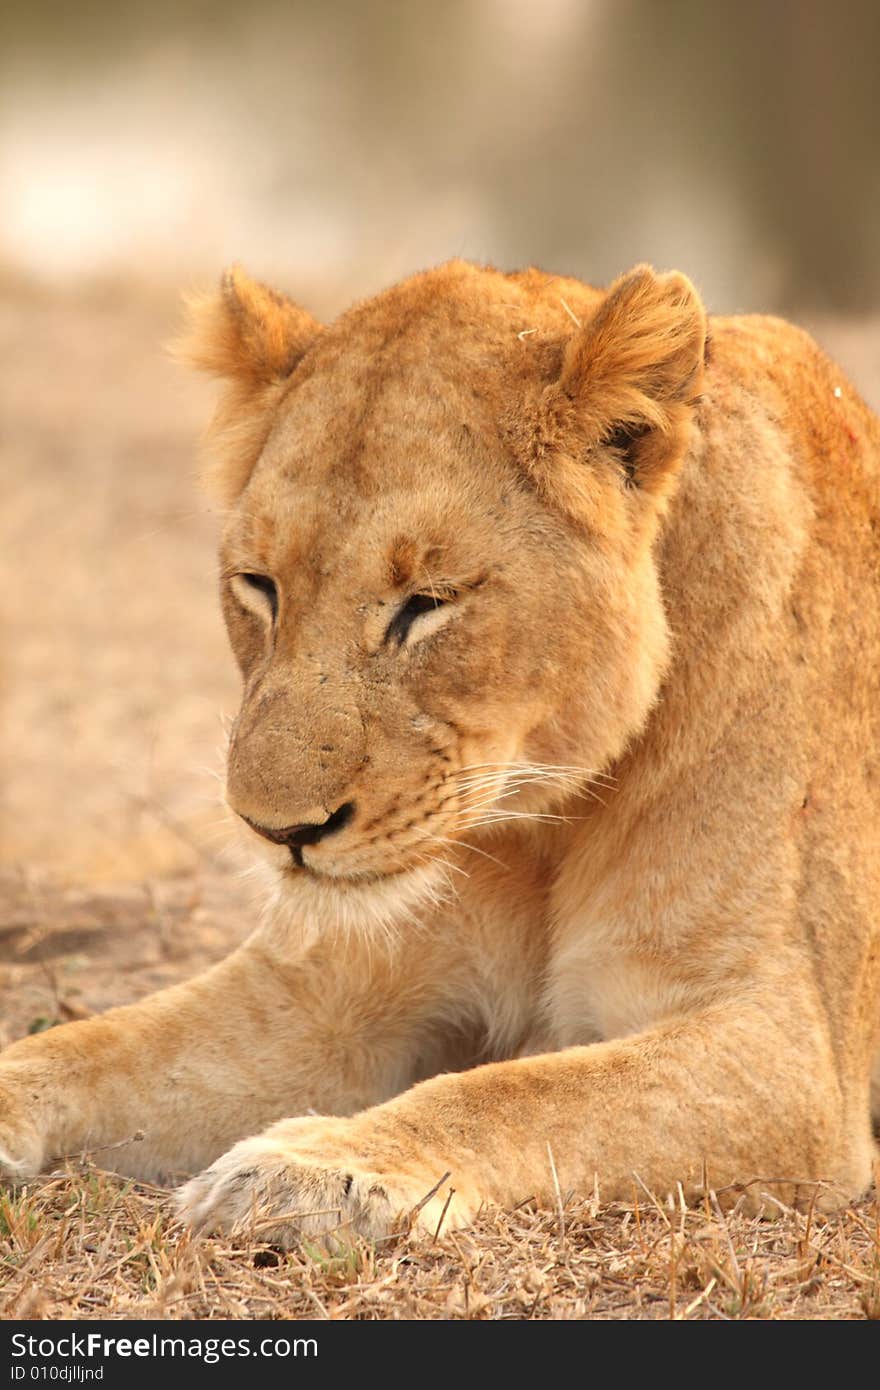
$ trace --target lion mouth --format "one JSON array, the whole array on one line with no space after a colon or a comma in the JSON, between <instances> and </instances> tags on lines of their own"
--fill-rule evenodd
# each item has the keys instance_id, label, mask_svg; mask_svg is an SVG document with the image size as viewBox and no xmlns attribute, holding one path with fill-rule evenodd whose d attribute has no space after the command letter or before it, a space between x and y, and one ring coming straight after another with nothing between
<instances>
[{"instance_id":1,"label":"lion mouth","mask_svg":"<svg viewBox=\"0 0 880 1390\"><path fill-rule=\"evenodd\" d=\"M299 882L305 876L315 882L342 889L364 887L398 877L406 870L398 870L386 872L371 870L362 870L349 873L329 873L305 862L302 852L302 847L298 846L290 848L291 862L283 868L282 872L285 878Z\"/></svg>"},{"instance_id":2,"label":"lion mouth","mask_svg":"<svg viewBox=\"0 0 880 1390\"><path fill-rule=\"evenodd\" d=\"M316 844L328 837L336 834L345 829L354 818L356 811L355 803L350 801L341 805L333 812L327 815L323 821L299 823L280 828L269 826L261 823L240 811L235 811L245 823L257 834L272 843L285 846L294 853L306 846Z\"/></svg>"}]
</instances>

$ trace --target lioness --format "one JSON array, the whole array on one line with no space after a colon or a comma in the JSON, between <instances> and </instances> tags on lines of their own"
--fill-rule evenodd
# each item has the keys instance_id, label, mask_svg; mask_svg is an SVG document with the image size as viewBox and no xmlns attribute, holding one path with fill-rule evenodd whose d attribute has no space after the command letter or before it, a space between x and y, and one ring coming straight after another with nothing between
<instances>
[{"instance_id":1,"label":"lioness","mask_svg":"<svg viewBox=\"0 0 880 1390\"><path fill-rule=\"evenodd\" d=\"M322 327L293 303L235 271L194 309L187 356L228 383L214 430L213 487L228 509L222 542L222 602L245 690L229 747L227 800L264 856L273 887L265 921L233 956L201 977L132 1006L15 1043L0 1062L0 1158L8 1176L29 1176L60 1155L105 1145L119 1170L152 1178L190 1172L180 1203L189 1220L210 1228L239 1228L259 1212L261 1233L281 1242L342 1225L375 1238L407 1211L432 1230L453 1188L446 1223L465 1223L480 1206L594 1187L608 1198L631 1193L636 1173L653 1192L749 1184L793 1201L803 1180L820 1180L825 1204L862 1192L872 1176L871 1079L880 1069L880 423L805 333L769 317L712 320L686 277L638 268L603 291L533 270L507 275L456 261L410 279Z\"/></svg>"}]
</instances>

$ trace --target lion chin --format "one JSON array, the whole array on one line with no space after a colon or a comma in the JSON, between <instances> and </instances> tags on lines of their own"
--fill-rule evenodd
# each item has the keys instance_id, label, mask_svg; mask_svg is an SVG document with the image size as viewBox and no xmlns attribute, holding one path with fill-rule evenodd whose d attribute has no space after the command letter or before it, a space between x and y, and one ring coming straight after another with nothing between
<instances>
[{"instance_id":1,"label":"lion chin","mask_svg":"<svg viewBox=\"0 0 880 1390\"><path fill-rule=\"evenodd\" d=\"M258 859L244 873L257 886L262 918L268 928L305 947L321 939L331 940L355 934L388 945L394 945L402 935L426 926L430 914L454 901L455 885L447 866L433 862L382 874L363 872L356 876L324 874Z\"/></svg>"}]
</instances>

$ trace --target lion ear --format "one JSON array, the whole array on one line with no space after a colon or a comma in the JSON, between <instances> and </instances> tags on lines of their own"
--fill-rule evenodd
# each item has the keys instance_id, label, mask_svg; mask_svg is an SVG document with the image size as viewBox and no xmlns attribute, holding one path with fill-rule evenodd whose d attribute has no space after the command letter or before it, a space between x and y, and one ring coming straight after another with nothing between
<instances>
[{"instance_id":1,"label":"lion ear","mask_svg":"<svg viewBox=\"0 0 880 1390\"><path fill-rule=\"evenodd\" d=\"M171 350L177 360L225 380L226 386L206 437L209 462L204 474L207 488L223 505L230 505L242 491L267 438L273 407L281 396L286 381L322 328L311 315L280 293L246 276L239 266L225 271L218 291L190 297L187 302L187 324Z\"/></svg>"},{"instance_id":2,"label":"lion ear","mask_svg":"<svg viewBox=\"0 0 880 1390\"><path fill-rule=\"evenodd\" d=\"M660 486L662 478L682 455L691 408L699 397L706 346L707 323L705 310L692 283L681 273L656 274L649 266L639 266L615 282L589 321L567 343L557 388L577 419L580 433L589 447L607 444L617 455L631 481L650 490Z\"/></svg>"},{"instance_id":3,"label":"lion ear","mask_svg":"<svg viewBox=\"0 0 880 1390\"><path fill-rule=\"evenodd\" d=\"M289 376L322 327L311 315L279 292L251 279L236 265L224 272L218 292L193 296L187 302L188 324L175 349L176 356L191 366L244 387L257 390Z\"/></svg>"}]
</instances>

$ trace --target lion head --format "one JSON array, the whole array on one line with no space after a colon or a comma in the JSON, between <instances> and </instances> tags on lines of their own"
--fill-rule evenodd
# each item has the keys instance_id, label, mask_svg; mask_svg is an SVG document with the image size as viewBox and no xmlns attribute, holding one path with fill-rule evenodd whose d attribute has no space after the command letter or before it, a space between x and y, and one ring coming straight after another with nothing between
<instances>
[{"instance_id":1,"label":"lion head","mask_svg":"<svg viewBox=\"0 0 880 1390\"><path fill-rule=\"evenodd\" d=\"M604 292L534 271L509 276L456 261L412 278L322 326L290 301L234 271L194 306L186 356L227 383L212 433L211 485L227 509L221 548L222 604L244 691L229 747L227 797L298 902L347 907L370 900L403 905L438 881L452 846L518 816L550 813L580 783L615 760L644 724L662 680L670 645L651 548L687 446L704 357L706 314L686 278L639 267Z\"/></svg>"}]
</instances>

